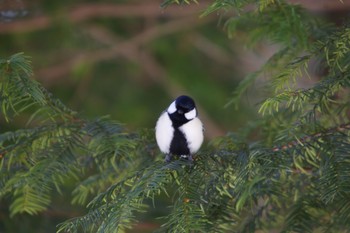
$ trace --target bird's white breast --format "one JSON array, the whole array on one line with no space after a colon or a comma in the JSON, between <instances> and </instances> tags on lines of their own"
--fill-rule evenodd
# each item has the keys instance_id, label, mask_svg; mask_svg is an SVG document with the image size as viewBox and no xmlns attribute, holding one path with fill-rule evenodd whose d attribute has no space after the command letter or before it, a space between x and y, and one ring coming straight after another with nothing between
<instances>
[{"instance_id":1,"label":"bird's white breast","mask_svg":"<svg viewBox=\"0 0 350 233\"><path fill-rule=\"evenodd\" d=\"M162 152L166 154L169 154L171 141L173 137L174 132L174 128L172 126L172 122L167 112L166 111L161 114L161 115L158 120L156 126L156 140L159 147Z\"/></svg>"},{"instance_id":2,"label":"bird's white breast","mask_svg":"<svg viewBox=\"0 0 350 233\"><path fill-rule=\"evenodd\" d=\"M184 134L187 141L190 152L192 154L196 153L199 149L202 143L204 138L203 133L203 126L201 121L197 117L192 120L186 123L180 127L179 128L183 134Z\"/></svg>"}]
</instances>

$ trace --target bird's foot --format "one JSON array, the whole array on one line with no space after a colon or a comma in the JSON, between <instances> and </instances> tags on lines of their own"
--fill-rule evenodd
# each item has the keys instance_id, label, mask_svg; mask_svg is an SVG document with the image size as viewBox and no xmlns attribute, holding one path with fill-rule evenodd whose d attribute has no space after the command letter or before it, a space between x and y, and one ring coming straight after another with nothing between
<instances>
[{"instance_id":1,"label":"bird's foot","mask_svg":"<svg viewBox=\"0 0 350 233\"><path fill-rule=\"evenodd\" d=\"M165 162L167 163L171 162L172 157L171 156L170 154L167 154L165 158Z\"/></svg>"}]
</instances>

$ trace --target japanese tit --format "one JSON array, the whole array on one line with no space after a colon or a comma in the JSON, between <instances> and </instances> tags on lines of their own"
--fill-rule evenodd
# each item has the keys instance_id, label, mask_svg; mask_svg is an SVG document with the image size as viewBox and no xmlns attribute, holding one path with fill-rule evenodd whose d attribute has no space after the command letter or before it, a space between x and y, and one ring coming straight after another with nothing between
<instances>
[{"instance_id":1,"label":"japanese tit","mask_svg":"<svg viewBox=\"0 0 350 233\"><path fill-rule=\"evenodd\" d=\"M188 158L189 162L193 160L193 156L199 149L203 141L203 124L197 116L198 114L193 98L183 95L176 98L164 112L160 116L156 124L156 140L160 149L166 156L165 161L170 162L173 155L179 156L182 158Z\"/></svg>"}]
</instances>

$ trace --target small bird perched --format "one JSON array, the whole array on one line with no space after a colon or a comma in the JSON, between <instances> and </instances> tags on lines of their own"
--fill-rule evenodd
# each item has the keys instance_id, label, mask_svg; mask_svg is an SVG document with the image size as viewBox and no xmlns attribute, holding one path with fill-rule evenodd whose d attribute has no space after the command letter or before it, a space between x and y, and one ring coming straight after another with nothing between
<instances>
[{"instance_id":1,"label":"small bird perched","mask_svg":"<svg viewBox=\"0 0 350 233\"><path fill-rule=\"evenodd\" d=\"M183 95L176 98L164 112L160 116L156 124L156 140L160 149L166 156L165 161L170 162L172 155L176 155L182 158L188 158L189 162L193 160L193 154L198 151L203 141L203 124L197 116L198 114L193 98Z\"/></svg>"}]
</instances>

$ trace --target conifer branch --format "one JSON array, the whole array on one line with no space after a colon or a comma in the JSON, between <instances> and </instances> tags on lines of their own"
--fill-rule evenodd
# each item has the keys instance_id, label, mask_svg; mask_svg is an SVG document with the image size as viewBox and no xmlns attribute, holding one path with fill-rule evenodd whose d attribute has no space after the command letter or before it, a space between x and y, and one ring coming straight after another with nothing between
<instances>
[{"instance_id":1,"label":"conifer branch","mask_svg":"<svg viewBox=\"0 0 350 233\"><path fill-rule=\"evenodd\" d=\"M343 133L349 130L350 130L350 123L346 123L348 124L343 124L336 127L330 128L323 131L302 137L283 145L274 147L271 151L277 152L294 148L299 146L303 147L306 143L307 144L311 143L323 138L330 136L332 136L337 133Z\"/></svg>"}]
</instances>

